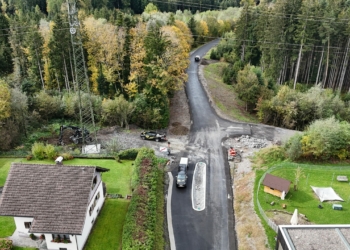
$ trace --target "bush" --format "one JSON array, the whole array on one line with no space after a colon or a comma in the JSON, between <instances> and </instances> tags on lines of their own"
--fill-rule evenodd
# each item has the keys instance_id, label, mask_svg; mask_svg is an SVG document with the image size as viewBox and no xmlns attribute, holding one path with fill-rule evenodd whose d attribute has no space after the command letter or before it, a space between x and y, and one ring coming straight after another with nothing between
<instances>
[{"instance_id":1,"label":"bush","mask_svg":"<svg viewBox=\"0 0 350 250\"><path fill-rule=\"evenodd\" d=\"M32 240L36 240L37 238L32 232L29 236Z\"/></svg>"},{"instance_id":2,"label":"bush","mask_svg":"<svg viewBox=\"0 0 350 250\"><path fill-rule=\"evenodd\" d=\"M36 95L34 106L35 110L39 113L41 117L47 120L54 118L61 117L62 112L61 107L61 102L60 97L56 96L52 96L47 93L48 92L42 91Z\"/></svg>"},{"instance_id":3,"label":"bush","mask_svg":"<svg viewBox=\"0 0 350 250\"><path fill-rule=\"evenodd\" d=\"M3 250L11 250L12 248L12 241L10 240L4 239L0 239L0 249Z\"/></svg>"},{"instance_id":4,"label":"bush","mask_svg":"<svg viewBox=\"0 0 350 250\"><path fill-rule=\"evenodd\" d=\"M45 153L47 158L50 159L55 159L57 155L57 152L54 146L50 144L47 144L45 148Z\"/></svg>"},{"instance_id":5,"label":"bush","mask_svg":"<svg viewBox=\"0 0 350 250\"><path fill-rule=\"evenodd\" d=\"M107 154L113 154L118 153L121 149L122 148L120 143L119 143L118 139L113 139L109 141L108 141L105 146Z\"/></svg>"},{"instance_id":6,"label":"bush","mask_svg":"<svg viewBox=\"0 0 350 250\"><path fill-rule=\"evenodd\" d=\"M70 160L74 158L70 153L62 153L61 156L62 156L64 160Z\"/></svg>"},{"instance_id":7,"label":"bush","mask_svg":"<svg viewBox=\"0 0 350 250\"><path fill-rule=\"evenodd\" d=\"M280 162L286 159L286 154L284 148L279 146L273 146L271 147L263 148L254 155L253 161L256 165L269 164Z\"/></svg>"},{"instance_id":8,"label":"bush","mask_svg":"<svg viewBox=\"0 0 350 250\"><path fill-rule=\"evenodd\" d=\"M337 120L333 117L330 118L316 121L312 123L306 131L305 131L301 140L303 156L308 157L312 157L325 160L330 159L336 157L340 159L344 159L344 157L348 157L349 146L350 140L350 124L346 122L341 122Z\"/></svg>"},{"instance_id":9,"label":"bush","mask_svg":"<svg viewBox=\"0 0 350 250\"><path fill-rule=\"evenodd\" d=\"M117 156L120 158L118 159L123 159L132 160L136 159L137 156L139 152L139 149L129 149L119 152Z\"/></svg>"},{"instance_id":10,"label":"bush","mask_svg":"<svg viewBox=\"0 0 350 250\"><path fill-rule=\"evenodd\" d=\"M35 142L33 145L31 150L33 155L35 159L42 160L45 158L45 145L43 143L39 142Z\"/></svg>"},{"instance_id":11,"label":"bush","mask_svg":"<svg viewBox=\"0 0 350 250\"><path fill-rule=\"evenodd\" d=\"M301 132L299 135L299 133L291 137L285 145L284 147L288 158L292 160L294 160L299 159L302 154L302 147L301 142L302 136Z\"/></svg>"}]
</instances>

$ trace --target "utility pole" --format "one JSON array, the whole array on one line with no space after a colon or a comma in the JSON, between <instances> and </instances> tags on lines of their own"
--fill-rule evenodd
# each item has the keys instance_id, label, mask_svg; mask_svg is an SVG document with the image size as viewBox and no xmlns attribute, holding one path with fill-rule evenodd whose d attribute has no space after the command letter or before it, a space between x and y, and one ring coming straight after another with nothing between
<instances>
[{"instance_id":1,"label":"utility pole","mask_svg":"<svg viewBox=\"0 0 350 250\"><path fill-rule=\"evenodd\" d=\"M95 143L97 143L96 132L93 109L91 98L89 80L87 72L86 65L82 43L81 32L80 30L81 26L78 17L78 11L76 7L76 0L67 0L68 12L68 16L70 28L71 40L73 51L73 57L75 80L75 89L78 93L79 101L79 107L80 125L82 132L83 153L88 153L86 145L89 141L88 141L90 136L94 139ZM96 149L91 149L95 152L99 153L99 149L97 149L97 144L96 145Z\"/></svg>"}]
</instances>

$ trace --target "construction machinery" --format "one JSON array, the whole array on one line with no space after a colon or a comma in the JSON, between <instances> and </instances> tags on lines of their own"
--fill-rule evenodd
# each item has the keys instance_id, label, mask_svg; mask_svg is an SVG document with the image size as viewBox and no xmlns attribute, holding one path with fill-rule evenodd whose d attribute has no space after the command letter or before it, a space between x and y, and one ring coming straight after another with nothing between
<instances>
[{"instance_id":1,"label":"construction machinery","mask_svg":"<svg viewBox=\"0 0 350 250\"><path fill-rule=\"evenodd\" d=\"M82 129L79 127L74 126L70 126L62 125L61 127L60 125L59 144L60 145L64 145L63 138L63 131L67 129L69 129L73 130L74 134L69 137L72 142L76 144L81 144L84 142L92 142L92 138L90 137L90 133L86 128ZM84 141L83 139L84 137Z\"/></svg>"}]
</instances>

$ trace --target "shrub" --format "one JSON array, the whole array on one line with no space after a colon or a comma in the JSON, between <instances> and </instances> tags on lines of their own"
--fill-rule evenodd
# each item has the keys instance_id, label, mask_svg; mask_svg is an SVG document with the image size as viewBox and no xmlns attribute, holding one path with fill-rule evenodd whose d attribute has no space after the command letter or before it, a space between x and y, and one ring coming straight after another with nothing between
<instances>
[{"instance_id":1,"label":"shrub","mask_svg":"<svg viewBox=\"0 0 350 250\"><path fill-rule=\"evenodd\" d=\"M61 156L62 156L64 160L70 160L74 158L70 153L62 153Z\"/></svg>"},{"instance_id":2,"label":"shrub","mask_svg":"<svg viewBox=\"0 0 350 250\"><path fill-rule=\"evenodd\" d=\"M118 153L121 149L122 148L120 143L119 143L118 139L113 139L109 141L108 141L105 146L106 150L107 153L110 154Z\"/></svg>"},{"instance_id":3,"label":"shrub","mask_svg":"<svg viewBox=\"0 0 350 250\"><path fill-rule=\"evenodd\" d=\"M57 155L57 152L54 146L50 144L47 144L45 148L45 153L47 158L50 159L55 159Z\"/></svg>"},{"instance_id":4,"label":"shrub","mask_svg":"<svg viewBox=\"0 0 350 250\"><path fill-rule=\"evenodd\" d=\"M32 232L29 236L32 240L36 240L37 238Z\"/></svg>"},{"instance_id":5,"label":"shrub","mask_svg":"<svg viewBox=\"0 0 350 250\"><path fill-rule=\"evenodd\" d=\"M45 158L45 145L43 143L39 142L35 142L33 145L31 150L34 157L35 158L39 160L41 160Z\"/></svg>"},{"instance_id":6,"label":"shrub","mask_svg":"<svg viewBox=\"0 0 350 250\"><path fill-rule=\"evenodd\" d=\"M139 149L126 149L128 150L124 150L120 152L119 152L117 156L120 158L118 159L123 159L134 160L137 156L138 152L139 154Z\"/></svg>"},{"instance_id":7,"label":"shrub","mask_svg":"<svg viewBox=\"0 0 350 250\"><path fill-rule=\"evenodd\" d=\"M61 110L61 101L59 97L57 96L52 96L47 93L48 92L42 91L36 95L34 106L34 107L39 113L41 117L47 120L58 117L60 117L62 113Z\"/></svg>"},{"instance_id":8,"label":"shrub","mask_svg":"<svg viewBox=\"0 0 350 250\"><path fill-rule=\"evenodd\" d=\"M11 250L12 248L12 241L10 240L4 239L0 239L0 249L3 250Z\"/></svg>"},{"instance_id":9,"label":"shrub","mask_svg":"<svg viewBox=\"0 0 350 250\"><path fill-rule=\"evenodd\" d=\"M33 157L33 155L27 155L26 158L29 162Z\"/></svg>"},{"instance_id":10,"label":"shrub","mask_svg":"<svg viewBox=\"0 0 350 250\"><path fill-rule=\"evenodd\" d=\"M283 161L286 157L286 154L284 148L280 146L274 146L270 147L264 148L254 154L253 162L258 165L265 164L269 164Z\"/></svg>"},{"instance_id":11,"label":"shrub","mask_svg":"<svg viewBox=\"0 0 350 250\"><path fill-rule=\"evenodd\" d=\"M346 122L341 122L337 120L333 117L321 120L314 121L305 132L301 141L302 147L302 151L304 156L310 156L315 158L319 158L324 160L329 159L335 157L342 159L348 155L344 152L349 150L350 134L350 124Z\"/></svg>"},{"instance_id":12,"label":"shrub","mask_svg":"<svg viewBox=\"0 0 350 250\"><path fill-rule=\"evenodd\" d=\"M294 160L299 159L302 154L302 147L301 142L302 136L301 132L299 135L299 133L291 137L285 145L284 147L288 158L292 160Z\"/></svg>"}]
</instances>

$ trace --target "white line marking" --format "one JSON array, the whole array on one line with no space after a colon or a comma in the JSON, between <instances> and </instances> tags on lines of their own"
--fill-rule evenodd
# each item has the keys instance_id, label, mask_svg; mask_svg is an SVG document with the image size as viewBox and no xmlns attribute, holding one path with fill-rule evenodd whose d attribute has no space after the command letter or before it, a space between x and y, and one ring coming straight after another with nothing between
<instances>
[{"instance_id":1,"label":"white line marking","mask_svg":"<svg viewBox=\"0 0 350 250\"><path fill-rule=\"evenodd\" d=\"M173 183L173 177L171 173L172 172L168 172L169 178L169 183L167 201L167 217L168 227L170 242L170 249L172 250L176 250L173 227L172 223L171 204L172 193Z\"/></svg>"}]
</instances>

